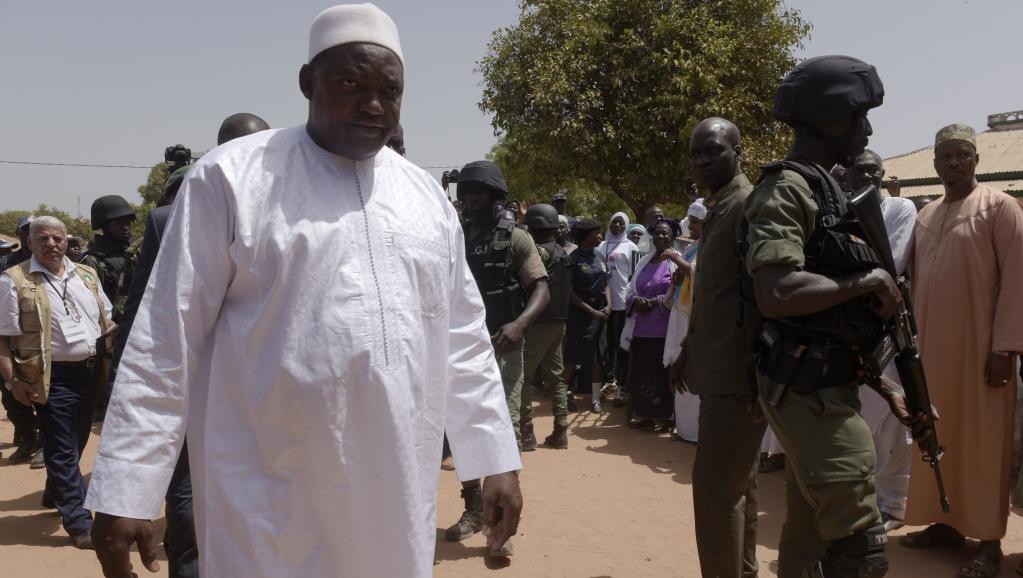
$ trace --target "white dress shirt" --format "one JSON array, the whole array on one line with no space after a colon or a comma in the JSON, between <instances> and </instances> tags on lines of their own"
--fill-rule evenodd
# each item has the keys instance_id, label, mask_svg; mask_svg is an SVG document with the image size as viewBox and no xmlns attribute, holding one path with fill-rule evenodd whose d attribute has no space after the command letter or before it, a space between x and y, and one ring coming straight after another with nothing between
<instances>
[{"instance_id":1,"label":"white dress shirt","mask_svg":"<svg viewBox=\"0 0 1023 578\"><path fill-rule=\"evenodd\" d=\"M50 323L51 335L51 361L80 361L96 355L96 342L102 333L100 326L100 304L79 275L74 263L65 257L63 276L58 277L41 265L33 255L30 260L30 273L42 273L51 311ZM14 280L9 274L4 273L0 275L0 335L9 336L22 335L17 290ZM97 289L106 319L110 319L112 305L97 282Z\"/></svg>"}]
</instances>

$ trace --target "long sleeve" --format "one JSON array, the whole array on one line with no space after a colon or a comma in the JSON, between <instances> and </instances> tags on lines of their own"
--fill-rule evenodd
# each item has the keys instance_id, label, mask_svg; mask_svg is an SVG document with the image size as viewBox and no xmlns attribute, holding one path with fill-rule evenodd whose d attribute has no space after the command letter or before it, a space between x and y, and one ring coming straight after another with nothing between
<instances>
[{"instance_id":1,"label":"long sleeve","mask_svg":"<svg viewBox=\"0 0 1023 578\"><path fill-rule=\"evenodd\" d=\"M218 166L198 164L183 184L165 235L164 245L155 263L125 348L110 404L86 502L87 509L115 515L146 519L157 517L185 435L190 395L203 394L208 386L202 367L212 347L212 333L233 274L229 251L234 235L233 205L228 199L226 180Z\"/></svg>"},{"instance_id":2,"label":"long sleeve","mask_svg":"<svg viewBox=\"0 0 1023 578\"><path fill-rule=\"evenodd\" d=\"M1000 278L998 285L999 289L993 318L992 351L1009 352L1023 352L1023 293L1019 290L1023 285L1023 209L1016 200L1011 198L1007 198L992 210L996 212L993 219L993 241Z\"/></svg>"},{"instance_id":3,"label":"long sleeve","mask_svg":"<svg viewBox=\"0 0 1023 578\"><path fill-rule=\"evenodd\" d=\"M889 202L895 202L890 220L886 220L886 225L889 229L888 234L896 270L900 274L905 272L909 263L912 252L912 244L914 227L917 215L917 211L915 205L907 199L900 199L896 202L894 198Z\"/></svg>"},{"instance_id":4,"label":"long sleeve","mask_svg":"<svg viewBox=\"0 0 1023 578\"><path fill-rule=\"evenodd\" d=\"M448 391L445 430L454 455L459 479L465 481L519 469L521 462L505 398L501 377L485 323L485 310L476 284L466 264L464 238L452 207L448 212L448 225L450 232L450 267L449 336Z\"/></svg>"}]
</instances>

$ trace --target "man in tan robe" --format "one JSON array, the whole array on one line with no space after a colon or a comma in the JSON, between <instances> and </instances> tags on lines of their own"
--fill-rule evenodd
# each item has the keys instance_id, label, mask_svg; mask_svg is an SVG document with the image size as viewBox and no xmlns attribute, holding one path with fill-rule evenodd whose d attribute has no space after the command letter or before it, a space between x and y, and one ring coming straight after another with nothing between
<instances>
[{"instance_id":1,"label":"man in tan robe","mask_svg":"<svg viewBox=\"0 0 1023 578\"><path fill-rule=\"evenodd\" d=\"M959 575L967 578L994 576L1002 559L1000 540L1005 535L1008 514L1016 396L1015 358L1023 348L1023 215L1019 202L1003 192L978 184L975 175L978 159L973 128L952 124L937 133L934 166L945 187L945 197L922 208L916 224L913 272L914 305L919 327L919 343L932 402L940 414L939 439L947 450L941 465L952 511L941 513L934 477L927 464L918 459L913 461L906 522L912 525L933 524L925 530L905 536L900 543L909 547L945 547L962 545L966 536L981 540L979 550L959 568Z\"/></svg>"}]
</instances>

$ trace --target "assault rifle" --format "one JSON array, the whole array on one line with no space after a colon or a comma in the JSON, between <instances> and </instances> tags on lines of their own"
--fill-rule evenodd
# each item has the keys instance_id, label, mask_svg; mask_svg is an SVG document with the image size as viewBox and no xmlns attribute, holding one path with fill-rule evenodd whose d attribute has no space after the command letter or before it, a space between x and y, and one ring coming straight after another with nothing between
<instances>
[{"instance_id":1,"label":"assault rifle","mask_svg":"<svg viewBox=\"0 0 1023 578\"><path fill-rule=\"evenodd\" d=\"M848 204L859 222L867 242L877 254L884 269L896 280L903 298L900 310L887 324L884 336L867 357L866 364L871 380L878 381L887 365L894 360L904 391L909 412L913 415L925 414L930 432L919 443L925 461L929 463L935 474L942 512L949 513L949 501L945 491L939 463L945 450L939 443L920 353L916 341L917 330L907 285L904 279L899 278L881 211L879 190L873 185L869 185L856 192Z\"/></svg>"}]
</instances>

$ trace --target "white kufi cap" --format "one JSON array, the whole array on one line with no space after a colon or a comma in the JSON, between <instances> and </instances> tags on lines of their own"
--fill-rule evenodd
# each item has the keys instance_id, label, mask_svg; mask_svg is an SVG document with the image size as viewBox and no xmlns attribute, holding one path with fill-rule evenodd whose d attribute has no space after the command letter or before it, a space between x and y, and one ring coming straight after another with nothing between
<instances>
[{"instance_id":1,"label":"white kufi cap","mask_svg":"<svg viewBox=\"0 0 1023 578\"><path fill-rule=\"evenodd\" d=\"M690 204L687 214L700 220L701 221L705 220L707 215L707 207L703 204L704 198L699 198Z\"/></svg>"},{"instance_id":2,"label":"white kufi cap","mask_svg":"<svg viewBox=\"0 0 1023 578\"><path fill-rule=\"evenodd\" d=\"M308 58L310 63L319 53L335 46L352 43L368 43L378 45L391 50L404 65L397 27L393 20L384 12L371 3L337 5L326 9L315 18L310 29Z\"/></svg>"}]
</instances>

